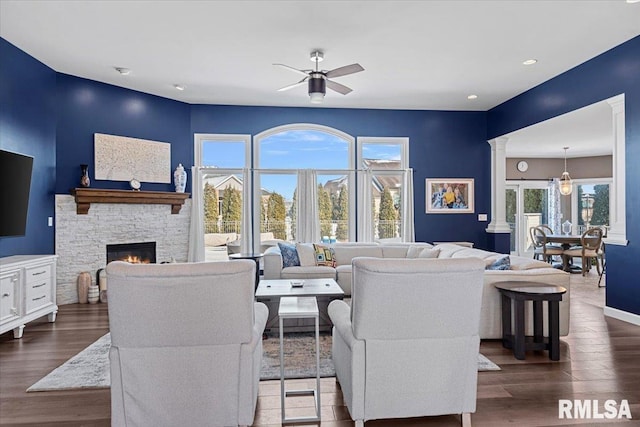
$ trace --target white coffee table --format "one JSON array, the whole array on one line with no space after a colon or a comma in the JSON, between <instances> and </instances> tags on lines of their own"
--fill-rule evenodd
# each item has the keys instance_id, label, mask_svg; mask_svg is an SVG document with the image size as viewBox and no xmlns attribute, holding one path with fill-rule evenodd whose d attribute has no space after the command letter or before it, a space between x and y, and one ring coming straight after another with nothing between
<instances>
[{"instance_id":1,"label":"white coffee table","mask_svg":"<svg viewBox=\"0 0 640 427\"><path fill-rule=\"evenodd\" d=\"M331 331L332 325L327 310L329 304L332 300L344 298L344 292L334 279L304 279L304 283L302 287L292 287L290 279L280 279L276 280L261 280L255 293L256 301L265 303L269 310L269 316L266 326L265 331L276 332L279 330L278 319L278 310L281 298L294 296L305 297L313 296L316 297L319 311L319 327L321 331ZM289 322L285 327L285 332L312 332L315 328L314 323L309 319L299 319L295 322Z\"/></svg>"},{"instance_id":2,"label":"white coffee table","mask_svg":"<svg viewBox=\"0 0 640 427\"><path fill-rule=\"evenodd\" d=\"M279 321L280 351L281 395L281 414L282 424L289 423L306 423L310 422L321 421L320 383L319 340L319 312L316 297L284 297L280 298L278 313ZM290 390L285 390L285 375L284 344L283 321L286 319L312 319L315 324L316 354L316 389ZM314 397L315 403L315 416L288 418L286 417L285 402L287 396L302 396L304 395L310 395Z\"/></svg>"}]
</instances>

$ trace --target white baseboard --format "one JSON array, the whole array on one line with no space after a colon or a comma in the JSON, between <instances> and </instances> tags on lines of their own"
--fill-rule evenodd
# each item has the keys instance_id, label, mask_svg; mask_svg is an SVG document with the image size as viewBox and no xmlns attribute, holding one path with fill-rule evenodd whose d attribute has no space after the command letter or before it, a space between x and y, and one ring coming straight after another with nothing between
<instances>
[{"instance_id":1,"label":"white baseboard","mask_svg":"<svg viewBox=\"0 0 640 427\"><path fill-rule=\"evenodd\" d=\"M640 315L635 314L609 307L604 307L604 315L636 325L640 326Z\"/></svg>"}]
</instances>

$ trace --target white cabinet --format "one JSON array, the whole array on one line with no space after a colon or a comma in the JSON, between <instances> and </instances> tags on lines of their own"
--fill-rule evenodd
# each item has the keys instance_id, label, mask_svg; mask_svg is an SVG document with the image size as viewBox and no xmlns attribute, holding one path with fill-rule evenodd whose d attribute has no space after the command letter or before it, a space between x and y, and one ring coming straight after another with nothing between
<instances>
[{"instance_id":1,"label":"white cabinet","mask_svg":"<svg viewBox=\"0 0 640 427\"><path fill-rule=\"evenodd\" d=\"M21 338L25 324L47 314L49 322L54 322L58 308L56 304L56 255L17 255L8 257L0 258L0 334L13 330L14 338Z\"/></svg>"}]
</instances>

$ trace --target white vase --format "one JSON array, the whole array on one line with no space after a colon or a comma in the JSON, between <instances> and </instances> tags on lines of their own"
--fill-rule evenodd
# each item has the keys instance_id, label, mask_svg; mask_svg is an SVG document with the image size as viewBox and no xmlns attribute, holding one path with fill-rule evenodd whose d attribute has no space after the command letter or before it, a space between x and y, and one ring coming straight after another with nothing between
<instances>
[{"instance_id":1,"label":"white vase","mask_svg":"<svg viewBox=\"0 0 640 427\"><path fill-rule=\"evenodd\" d=\"M187 179L187 174L181 162L176 168L174 172L174 177L175 191L179 193L184 193L185 191Z\"/></svg>"},{"instance_id":2,"label":"white vase","mask_svg":"<svg viewBox=\"0 0 640 427\"><path fill-rule=\"evenodd\" d=\"M91 285L88 290L88 300L89 304L96 304L99 300L99 289L98 285Z\"/></svg>"}]
</instances>

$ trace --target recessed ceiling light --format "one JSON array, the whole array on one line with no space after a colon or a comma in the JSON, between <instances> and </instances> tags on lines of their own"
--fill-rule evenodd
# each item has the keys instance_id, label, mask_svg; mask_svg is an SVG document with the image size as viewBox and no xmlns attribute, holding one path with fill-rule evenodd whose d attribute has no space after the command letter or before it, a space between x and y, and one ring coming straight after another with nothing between
<instances>
[{"instance_id":1,"label":"recessed ceiling light","mask_svg":"<svg viewBox=\"0 0 640 427\"><path fill-rule=\"evenodd\" d=\"M633 4L631 3L636 3L640 2L640 0L626 0L626 3Z\"/></svg>"},{"instance_id":2,"label":"recessed ceiling light","mask_svg":"<svg viewBox=\"0 0 640 427\"><path fill-rule=\"evenodd\" d=\"M185 90L185 87L181 85L177 84L174 84L174 88L177 90L181 91Z\"/></svg>"},{"instance_id":3,"label":"recessed ceiling light","mask_svg":"<svg viewBox=\"0 0 640 427\"><path fill-rule=\"evenodd\" d=\"M129 75L131 71L130 69L121 67L114 67L116 71L120 73L122 75Z\"/></svg>"},{"instance_id":4,"label":"recessed ceiling light","mask_svg":"<svg viewBox=\"0 0 640 427\"><path fill-rule=\"evenodd\" d=\"M477 99L478 97L477 95L473 94L472 94L468 96L467 99L472 100Z\"/></svg>"},{"instance_id":5,"label":"recessed ceiling light","mask_svg":"<svg viewBox=\"0 0 640 427\"><path fill-rule=\"evenodd\" d=\"M529 59L522 62L523 65L532 65L536 63L537 63L537 59Z\"/></svg>"}]
</instances>

